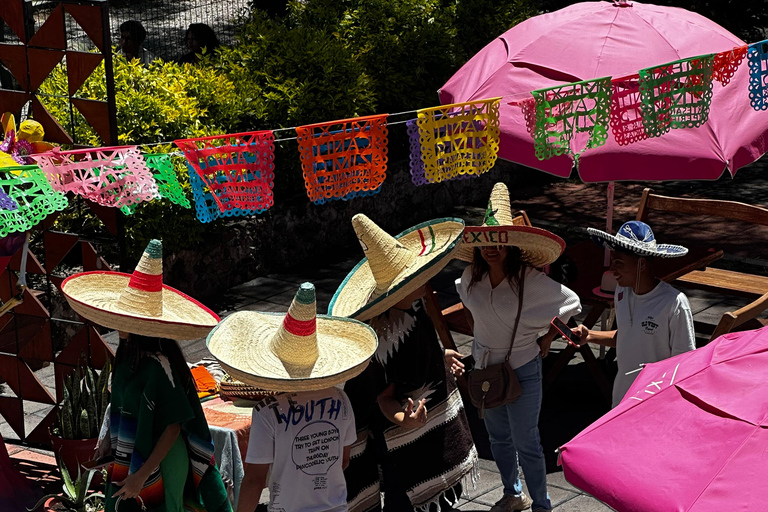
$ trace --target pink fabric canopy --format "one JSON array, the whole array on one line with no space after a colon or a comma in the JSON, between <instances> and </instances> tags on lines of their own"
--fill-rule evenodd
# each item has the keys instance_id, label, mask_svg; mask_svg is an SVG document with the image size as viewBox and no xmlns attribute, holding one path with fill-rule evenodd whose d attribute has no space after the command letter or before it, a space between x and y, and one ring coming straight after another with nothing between
<instances>
[{"instance_id":1,"label":"pink fabric canopy","mask_svg":"<svg viewBox=\"0 0 768 512\"><path fill-rule=\"evenodd\" d=\"M768 327L757 330L726 334L704 347L663 361L645 366L620 404L561 448L561 461L566 479L575 486L593 495L620 512L709 512L721 510L765 510L768 497Z\"/></svg>"},{"instance_id":2,"label":"pink fabric canopy","mask_svg":"<svg viewBox=\"0 0 768 512\"><path fill-rule=\"evenodd\" d=\"M501 124L500 157L563 177L571 175L572 159L566 155L540 161L535 157L532 137L526 130L524 115L518 107L508 105L509 101L529 97L532 90L607 76L618 78L636 74L639 70L684 58L726 51L746 43L706 18L683 9L632 2L614 4L602 1L578 3L558 11L528 19L501 35L468 61L440 90L440 101L444 104L501 96ZM606 145L583 152L579 161L579 174L584 182L631 180L653 181L718 179L727 167L732 175L740 168L753 162L768 150L768 112L756 112L750 107L748 93L748 69L746 58L726 88L715 81L709 121L700 128L673 130L663 136L620 147L610 133Z\"/></svg>"}]
</instances>

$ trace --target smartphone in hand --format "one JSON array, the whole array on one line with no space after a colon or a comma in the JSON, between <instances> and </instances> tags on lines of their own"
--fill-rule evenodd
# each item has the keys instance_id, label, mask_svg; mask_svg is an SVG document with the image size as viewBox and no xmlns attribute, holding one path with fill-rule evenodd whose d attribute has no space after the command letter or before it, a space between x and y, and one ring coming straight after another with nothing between
<instances>
[{"instance_id":1,"label":"smartphone in hand","mask_svg":"<svg viewBox=\"0 0 768 512\"><path fill-rule=\"evenodd\" d=\"M81 463L81 467L88 471L93 470L99 470L104 468L108 466L114 462L114 455L107 455L97 460L91 460Z\"/></svg>"},{"instance_id":2,"label":"smartphone in hand","mask_svg":"<svg viewBox=\"0 0 768 512\"><path fill-rule=\"evenodd\" d=\"M554 326L561 335L568 340L569 344L575 345L576 347L580 347L581 343L580 337L575 333L561 320L557 317L554 317L551 322L551 325Z\"/></svg>"}]
</instances>

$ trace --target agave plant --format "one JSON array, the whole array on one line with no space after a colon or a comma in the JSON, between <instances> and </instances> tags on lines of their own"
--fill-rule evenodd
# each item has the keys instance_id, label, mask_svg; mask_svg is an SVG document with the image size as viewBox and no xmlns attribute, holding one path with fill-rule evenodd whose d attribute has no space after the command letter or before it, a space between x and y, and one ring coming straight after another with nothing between
<instances>
[{"instance_id":1,"label":"agave plant","mask_svg":"<svg viewBox=\"0 0 768 512\"><path fill-rule=\"evenodd\" d=\"M94 474L95 470L89 470L83 475L78 468L77 478L73 481L64 463L59 459L59 468L64 482L63 489L63 494L50 494L43 497L33 507L28 509L30 512L36 510L48 500L54 498L68 509L74 512L88 512L87 505L92 504L91 510L95 509L95 502L104 499L104 494L100 493L87 494L87 492Z\"/></svg>"},{"instance_id":2,"label":"agave plant","mask_svg":"<svg viewBox=\"0 0 768 512\"><path fill-rule=\"evenodd\" d=\"M104 415L110 400L109 389L109 380L111 372L111 363L109 359L104 367L97 376L91 368L84 366L79 366L64 380L63 399L58 411L58 421L56 432L62 439L90 439L98 437Z\"/></svg>"}]
</instances>

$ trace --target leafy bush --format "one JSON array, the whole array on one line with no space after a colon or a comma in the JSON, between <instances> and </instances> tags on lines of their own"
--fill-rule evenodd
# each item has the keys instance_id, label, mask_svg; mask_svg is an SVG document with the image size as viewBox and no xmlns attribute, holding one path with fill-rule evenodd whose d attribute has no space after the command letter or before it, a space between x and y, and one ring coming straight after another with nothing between
<instances>
[{"instance_id":1,"label":"leafy bush","mask_svg":"<svg viewBox=\"0 0 768 512\"><path fill-rule=\"evenodd\" d=\"M238 125L239 115L242 107L238 102L234 84L211 69L156 60L148 67L144 67L137 61L127 62L122 55L114 55L114 74L119 144L150 144L182 138L220 133ZM41 86L41 100L46 107L63 126L71 128L67 90L66 66L60 63ZM103 62L86 81L78 92L77 97L105 101L107 96ZM85 121L82 115L74 109L74 135L76 143L99 146L104 143Z\"/></svg>"},{"instance_id":2,"label":"leafy bush","mask_svg":"<svg viewBox=\"0 0 768 512\"><path fill-rule=\"evenodd\" d=\"M351 49L331 32L336 25L299 24L284 20L269 20L259 11L255 11L249 21L243 25L238 37L238 42L233 48L221 48L217 59L210 61L212 67L235 84L236 94L243 99L243 107L249 111L244 121L249 128L264 129L350 117L374 112L376 105L368 74Z\"/></svg>"},{"instance_id":3,"label":"leafy bush","mask_svg":"<svg viewBox=\"0 0 768 512\"><path fill-rule=\"evenodd\" d=\"M239 117L243 109L233 83L210 67L185 65L156 61L148 67L141 66L138 61L128 62L120 55L114 57L114 68L119 144L149 145L184 138L211 135L235 130L240 123ZM128 255L137 260L150 238L162 238L168 251L195 246L209 234L212 226L202 225L196 220L194 210L187 210L164 199L138 205L135 213L126 218L125 227ZM69 128L77 143L100 147L103 142L81 114L73 109L74 126L70 125L69 104L66 98L67 81L65 65L59 65L41 87L41 100L62 125ZM82 234L100 229L92 215L83 215L73 206L57 218L57 228ZM101 64L80 89L77 96L89 99L106 100L105 70ZM174 163L182 186L191 198L191 192L183 157L174 157ZM143 147L149 152L173 152L172 145Z\"/></svg>"}]
</instances>

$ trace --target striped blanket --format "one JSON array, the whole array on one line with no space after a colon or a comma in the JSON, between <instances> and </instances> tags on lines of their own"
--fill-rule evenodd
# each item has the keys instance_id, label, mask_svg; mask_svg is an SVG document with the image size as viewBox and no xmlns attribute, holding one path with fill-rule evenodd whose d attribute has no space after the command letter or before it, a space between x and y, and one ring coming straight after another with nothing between
<instances>
[{"instance_id":1,"label":"striped blanket","mask_svg":"<svg viewBox=\"0 0 768 512\"><path fill-rule=\"evenodd\" d=\"M477 453L472 440L462 401L453 377L447 371L434 328L419 299L408 311L392 309L370 322L379 337L379 347L367 370L344 386L354 409L358 435L357 441L352 447L350 464L345 474L347 480L349 511L353 512L381 510L380 492L384 493L385 510L402 510L406 503L412 510L435 511L456 503L466 482L474 485L477 472ZM417 429L409 429L394 425L385 419L378 407L376 397L391 383L395 383L395 396L404 405L410 397L415 403L425 398L428 418L426 425Z\"/></svg>"}]
</instances>

